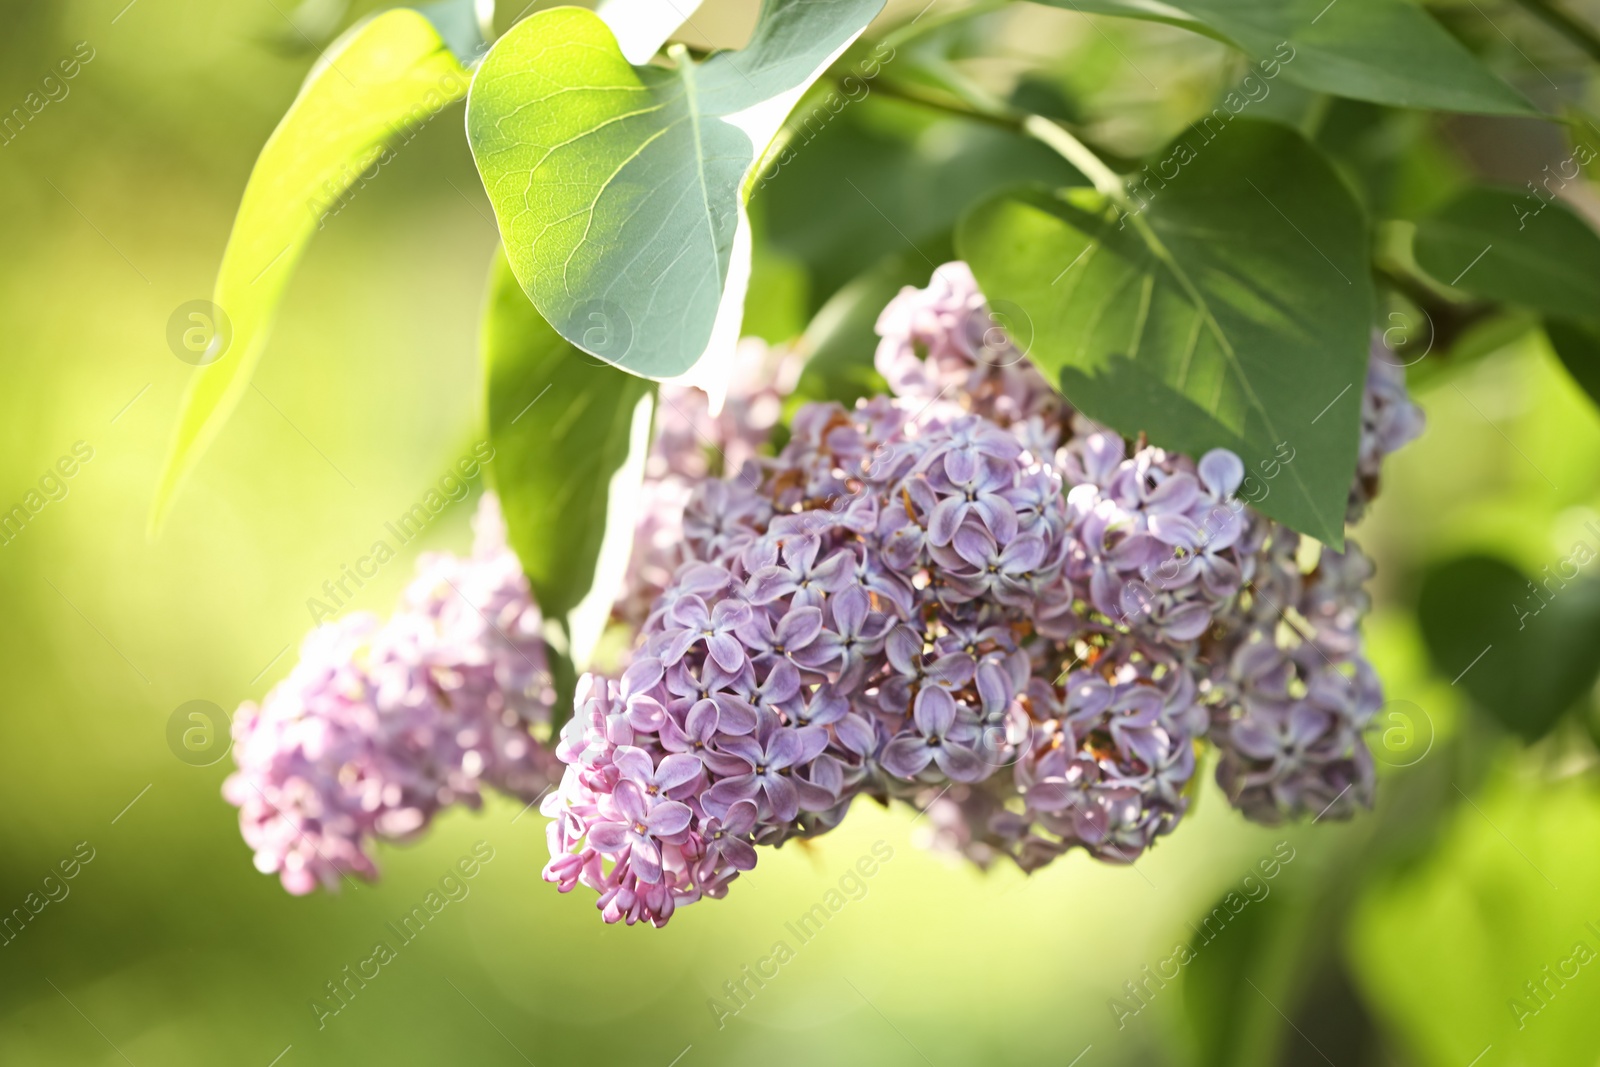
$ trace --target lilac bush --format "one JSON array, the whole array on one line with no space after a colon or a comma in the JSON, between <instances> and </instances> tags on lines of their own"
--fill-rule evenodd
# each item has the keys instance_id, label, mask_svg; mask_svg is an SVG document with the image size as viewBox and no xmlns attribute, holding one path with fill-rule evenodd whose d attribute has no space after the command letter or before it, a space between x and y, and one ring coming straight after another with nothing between
<instances>
[{"instance_id":1,"label":"lilac bush","mask_svg":"<svg viewBox=\"0 0 1600 1067\"><path fill-rule=\"evenodd\" d=\"M466 560L432 556L392 620L356 615L311 634L293 674L236 721L238 771L226 785L261 867L296 892L372 870L371 841L415 834L444 806L476 803L483 782L530 799L561 773L543 800L551 858L543 876L564 892L586 887L606 921L665 923L679 906L723 895L765 847L831 830L861 795L927 810L936 842L984 866L1004 856L1030 871L1079 846L1100 860L1130 864L1179 823L1191 801L1201 743L1219 750L1217 781L1233 805L1256 822L1347 816L1373 800L1373 763L1362 735L1383 700L1359 636L1370 564L1357 546L1323 551L1240 501L1245 465L1225 449L1192 458L1124 438L1072 410L998 327L965 264L949 263L923 289L905 288L879 317L876 363L892 391L855 404L806 403L793 410L781 449L771 443L799 365L792 353L748 346L726 410L713 419L699 391L665 385L628 580L613 617L637 634L622 670L580 678L571 715L545 748L533 738L551 720L537 613L486 495L475 552ZM1367 381L1353 519L1376 491L1381 459L1421 431L1399 369L1375 358Z\"/></svg>"}]
</instances>

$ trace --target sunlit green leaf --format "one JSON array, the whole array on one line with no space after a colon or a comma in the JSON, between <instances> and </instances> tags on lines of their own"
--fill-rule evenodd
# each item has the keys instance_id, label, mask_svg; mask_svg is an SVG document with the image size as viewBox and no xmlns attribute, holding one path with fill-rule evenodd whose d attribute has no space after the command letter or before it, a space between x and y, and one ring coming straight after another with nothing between
<instances>
[{"instance_id":1,"label":"sunlit green leaf","mask_svg":"<svg viewBox=\"0 0 1600 1067\"><path fill-rule=\"evenodd\" d=\"M1417 224L1414 249L1417 262L1440 282L1489 299L1523 305L1556 316L1582 318L1600 314L1600 235L1564 204L1528 193L1475 186L1466 190Z\"/></svg>"},{"instance_id":2,"label":"sunlit green leaf","mask_svg":"<svg viewBox=\"0 0 1600 1067\"><path fill-rule=\"evenodd\" d=\"M1002 300L1031 321L1030 358L1082 411L1128 435L1147 433L1151 442L1196 456L1219 446L1238 452L1251 471L1274 472L1254 506L1292 527L1334 545L1342 545L1345 505L1354 472L1372 303L1365 223L1358 206L1324 159L1298 133L1276 125L1242 121L1212 143L1191 131L1186 163L1172 164L1179 152L1162 153L1174 177L1143 186L1142 212L1125 214L1095 190L1003 196L971 212L957 231L957 245L991 302Z\"/></svg>"},{"instance_id":3,"label":"sunlit green leaf","mask_svg":"<svg viewBox=\"0 0 1600 1067\"><path fill-rule=\"evenodd\" d=\"M468 107L468 134L517 277L546 318L572 343L636 374L659 378L683 374L709 350L730 354L738 337L752 249L743 200L747 179L796 99L881 8L882 0L773 0L765 5L749 47L695 62L679 49L672 68L629 65L604 22L581 8L558 8L537 13L517 25L489 52L475 80Z\"/></svg>"},{"instance_id":4,"label":"sunlit green leaf","mask_svg":"<svg viewBox=\"0 0 1600 1067\"><path fill-rule=\"evenodd\" d=\"M180 483L242 398L264 349L275 312L301 254L315 232L339 209L352 186L389 160L392 142L466 93L468 76L427 18L413 10L396 8L359 25L328 49L260 154L245 191L216 281L213 302L231 326L231 335L216 322L216 335L187 391L152 505L151 529L159 527Z\"/></svg>"},{"instance_id":5,"label":"sunlit green leaf","mask_svg":"<svg viewBox=\"0 0 1600 1067\"><path fill-rule=\"evenodd\" d=\"M1500 80L1417 4L1403 0L1158 0L1038 0L1066 10L1146 19L1175 25L1232 44L1257 61L1256 80L1279 76L1317 91L1398 106L1491 114L1536 114L1529 102ZM1250 85L1235 94L1244 108Z\"/></svg>"}]
</instances>

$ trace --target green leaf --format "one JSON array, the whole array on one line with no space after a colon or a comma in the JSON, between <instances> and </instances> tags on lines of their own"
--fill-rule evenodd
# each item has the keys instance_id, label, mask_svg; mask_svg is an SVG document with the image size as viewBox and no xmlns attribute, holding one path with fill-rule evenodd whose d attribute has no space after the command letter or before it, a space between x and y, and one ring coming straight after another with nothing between
<instances>
[{"instance_id":1,"label":"green leaf","mask_svg":"<svg viewBox=\"0 0 1600 1067\"><path fill-rule=\"evenodd\" d=\"M1600 854L1587 844L1600 835L1600 792L1593 774L1562 775L1511 765L1480 795L1469 798L1470 782L1449 790L1458 803L1449 824L1431 836L1434 847L1421 863L1364 884L1345 937L1352 969L1366 1002L1407 1050L1404 1062L1436 1067L1511 1067L1591 1067L1600 1043L1600 982L1595 981L1595 954L1600 948ZM1338 1064L1358 1062L1333 1055Z\"/></svg>"},{"instance_id":2,"label":"green leaf","mask_svg":"<svg viewBox=\"0 0 1600 1067\"><path fill-rule=\"evenodd\" d=\"M1413 248L1417 262L1438 281L1478 296L1523 305L1551 315L1578 318L1591 317L1600 311L1600 236L1565 205L1509 190L1477 187L1467 189L1418 223Z\"/></svg>"},{"instance_id":3,"label":"green leaf","mask_svg":"<svg viewBox=\"0 0 1600 1067\"><path fill-rule=\"evenodd\" d=\"M1276 893L1252 871L1252 886L1267 886L1267 895L1253 901L1232 887L1192 927L1196 933L1183 951L1176 954L1180 962L1192 958L1181 974L1184 1016L1195 1039L1196 1062L1203 1067L1227 1067L1231 1064L1268 1061L1282 1022L1271 1006L1245 984L1250 981L1275 985L1268 977L1279 978L1285 944L1286 909L1282 893ZM1270 855L1264 863L1278 864Z\"/></svg>"},{"instance_id":4,"label":"green leaf","mask_svg":"<svg viewBox=\"0 0 1600 1067\"><path fill-rule=\"evenodd\" d=\"M468 135L517 277L542 314L572 343L635 374L661 379L688 372L709 350L726 359L737 339L752 253L744 203L749 177L798 96L861 31L882 6L882 0L768 0L748 48L694 62L678 48L674 68L630 66L604 22L583 9L559 8L538 12L514 27L493 48L478 72L468 103Z\"/></svg>"},{"instance_id":5,"label":"green leaf","mask_svg":"<svg viewBox=\"0 0 1600 1067\"><path fill-rule=\"evenodd\" d=\"M1420 7L1409 0L1198 0L1038 0L1053 6L1085 13L1131 17L1167 23L1231 44L1259 63L1257 78L1282 75L1288 80L1317 91L1397 106L1488 114L1533 115L1538 113L1522 96L1499 79Z\"/></svg>"},{"instance_id":6,"label":"green leaf","mask_svg":"<svg viewBox=\"0 0 1600 1067\"><path fill-rule=\"evenodd\" d=\"M771 344L788 343L800 335L806 325L810 278L804 263L774 246L764 235L763 218L758 201L752 205L753 254L750 280L745 300L742 336L760 338Z\"/></svg>"},{"instance_id":7,"label":"green leaf","mask_svg":"<svg viewBox=\"0 0 1600 1067\"><path fill-rule=\"evenodd\" d=\"M1600 323L1590 320L1546 319L1543 324L1546 335L1554 351L1571 376L1596 404L1600 406Z\"/></svg>"},{"instance_id":8,"label":"green leaf","mask_svg":"<svg viewBox=\"0 0 1600 1067\"><path fill-rule=\"evenodd\" d=\"M875 351L879 339L874 327L886 304L906 286L925 286L937 264L952 257L948 237L922 246L934 263L915 250L889 256L836 292L812 319L798 346L807 359L790 402L791 409L810 401L834 401L851 407L860 398L890 391L875 366Z\"/></svg>"},{"instance_id":9,"label":"green leaf","mask_svg":"<svg viewBox=\"0 0 1600 1067\"><path fill-rule=\"evenodd\" d=\"M1600 528L1591 523L1588 539L1565 558L1545 568L1536 582L1507 562L1487 556L1462 557L1433 567L1424 576L1418 606L1419 623L1433 662L1441 675L1466 689L1477 705L1526 741L1538 740L1593 686L1600 671L1600 582L1582 575L1582 568L1600 554Z\"/></svg>"},{"instance_id":10,"label":"green leaf","mask_svg":"<svg viewBox=\"0 0 1600 1067\"><path fill-rule=\"evenodd\" d=\"M413 10L396 8L355 27L331 47L313 70L261 153L249 179L216 280L213 301L232 327L215 335L224 341L190 380L152 505L150 527L158 530L180 484L242 398L262 354L277 307L304 248L355 180L388 158L388 144L466 93L468 77L427 18Z\"/></svg>"},{"instance_id":11,"label":"green leaf","mask_svg":"<svg viewBox=\"0 0 1600 1067\"><path fill-rule=\"evenodd\" d=\"M509 543L520 559L543 615L568 624L572 660L583 670L620 587L631 546L648 437L654 384L627 374L576 349L549 326L523 293L502 254L498 253L491 275L481 341L486 371L489 439L496 452L493 475L507 525Z\"/></svg>"},{"instance_id":12,"label":"green leaf","mask_svg":"<svg viewBox=\"0 0 1600 1067\"><path fill-rule=\"evenodd\" d=\"M1169 181L1154 177L1141 187L1142 211L1125 213L1095 190L1003 196L973 210L957 230L957 247L991 301L1004 300L1032 322L1031 359L1081 411L1131 437L1146 432L1152 443L1196 456L1219 446L1235 451L1251 471L1275 471L1256 508L1335 547L1342 545L1345 505L1354 474L1373 299L1364 218L1346 188L1319 153L1297 133L1284 127L1244 120L1210 144L1192 131L1149 174L1182 157Z\"/></svg>"},{"instance_id":13,"label":"green leaf","mask_svg":"<svg viewBox=\"0 0 1600 1067\"><path fill-rule=\"evenodd\" d=\"M420 6L416 9L428 18L456 58L464 67L472 64L487 51L493 30L493 0L486 5L479 0L438 0Z\"/></svg>"},{"instance_id":14,"label":"green leaf","mask_svg":"<svg viewBox=\"0 0 1600 1067\"><path fill-rule=\"evenodd\" d=\"M1083 181L1075 169L1037 140L992 124L953 118L876 93L867 82L867 95L831 116L845 96L823 95L819 109L796 111L805 121L790 122L794 134L763 176L754 201L763 208L772 243L807 263L813 273L818 304L884 256L906 254L922 264L924 275L916 284L926 285L934 267L950 258L950 249L936 250L966 209L1002 190L1033 181L1059 186Z\"/></svg>"}]
</instances>

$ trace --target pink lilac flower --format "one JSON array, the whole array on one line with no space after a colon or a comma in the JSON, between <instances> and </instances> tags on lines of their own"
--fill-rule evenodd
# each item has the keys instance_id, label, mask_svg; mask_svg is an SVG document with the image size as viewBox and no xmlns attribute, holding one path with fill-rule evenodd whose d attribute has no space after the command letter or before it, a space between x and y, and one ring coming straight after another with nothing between
<instances>
[{"instance_id":1,"label":"pink lilac flower","mask_svg":"<svg viewBox=\"0 0 1600 1067\"><path fill-rule=\"evenodd\" d=\"M616 610L620 618L637 627L685 557L682 550L683 514L696 486L712 475L734 475L761 451L781 417L784 400L797 384L803 362L795 353L783 348L770 348L758 339L746 338L739 344L724 405L716 417L710 416L708 396L697 387L666 383L659 386L655 435L648 458L628 573Z\"/></svg>"},{"instance_id":2,"label":"pink lilac flower","mask_svg":"<svg viewBox=\"0 0 1600 1067\"><path fill-rule=\"evenodd\" d=\"M395 615L386 622L361 612L313 630L302 645L300 661L260 704L246 703L233 721L233 752L238 768L224 783L224 796L240 809L241 829L259 870L275 873L292 894L336 887L343 876L376 877L373 842L408 839L423 831L440 811L457 803L477 808L485 784L529 801L544 789L557 764L528 731L548 719L550 697L538 611L516 558L507 547L495 498L486 496L477 516L477 539L472 556L424 555Z\"/></svg>"}]
</instances>

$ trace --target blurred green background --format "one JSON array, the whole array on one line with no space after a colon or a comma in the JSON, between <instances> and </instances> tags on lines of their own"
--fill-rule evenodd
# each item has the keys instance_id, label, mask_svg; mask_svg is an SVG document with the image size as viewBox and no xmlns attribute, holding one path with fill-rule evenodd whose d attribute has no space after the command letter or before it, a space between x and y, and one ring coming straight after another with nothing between
<instances>
[{"instance_id":1,"label":"blurred green background","mask_svg":"<svg viewBox=\"0 0 1600 1067\"><path fill-rule=\"evenodd\" d=\"M1469 713L1462 692L1429 668L1412 612L1419 572L1430 561L1481 548L1535 571L1564 556L1600 503L1600 420L1534 332L1469 364L1417 376L1430 431L1388 464L1383 494L1357 538L1379 561L1369 648L1403 717L1382 716L1372 741L1386 767L1377 812L1353 823L1267 830L1237 818L1208 783L1193 816L1133 871L1072 857L1029 879L1008 868L983 874L923 849L927 821L862 803L837 833L766 856L725 901L683 910L665 930L605 927L582 894L564 899L538 877L546 855L542 818L505 801L449 816L419 845L382 850L383 882L295 900L254 869L219 789L231 761L194 768L168 749L167 722L180 703L256 700L290 668L312 598L479 438L476 322L495 232L453 108L430 125L318 235L290 291L256 385L185 489L160 540L145 539L145 513L189 367L167 347L168 318L184 302L206 297L250 165L315 55L288 23L340 5L96 0L0 4L0 111L19 103L81 41L94 58L0 153L3 224L0 509L10 509L80 440L94 455L0 554L0 912L21 906L75 850L94 857L0 952L0 1064L154 1064L818 1064L1593 1064L1600 1055L1600 966L1548 982L1580 941L1600 951L1600 798L1593 747L1570 725L1526 751ZM1164 28L1053 12L1038 31L1072 61L1057 86L1112 145L1143 152L1203 108L1228 77L1220 47ZM764 290L782 307L751 310L778 324L808 312L844 280L841 255L863 268L902 239L862 223L822 183L821 166L776 180L765 214L800 283ZM964 190L1055 165L1032 155L1019 164L957 121L915 124L876 100L853 109L817 151L891 137L924 164L922 188L897 197L910 238L936 248L957 170L991 158ZM469 889L322 1027L311 1005L479 840L494 852ZM1219 899L1286 853L1292 860L1171 983L1148 980ZM358 594L353 606L387 612L419 548L465 549L470 503L460 503ZM813 942L800 946L786 929L881 840L894 855ZM1418 201L1441 195L1438 141L1418 132L1386 179L1363 187ZM707 1003L782 938L797 954L722 1028ZM828 233L805 231L805 199L840 204ZM1126 67L1124 51L1163 76L1159 95Z\"/></svg>"}]
</instances>

